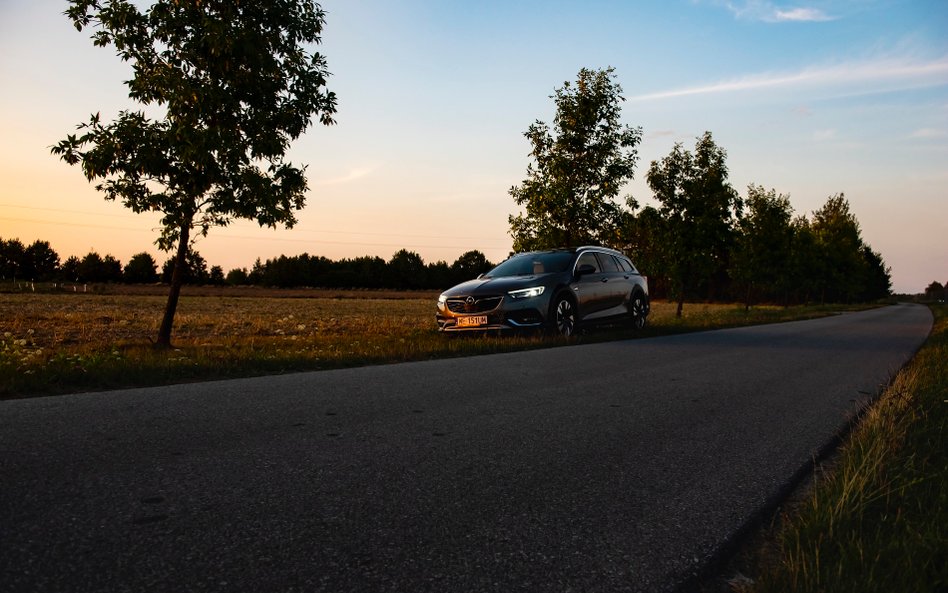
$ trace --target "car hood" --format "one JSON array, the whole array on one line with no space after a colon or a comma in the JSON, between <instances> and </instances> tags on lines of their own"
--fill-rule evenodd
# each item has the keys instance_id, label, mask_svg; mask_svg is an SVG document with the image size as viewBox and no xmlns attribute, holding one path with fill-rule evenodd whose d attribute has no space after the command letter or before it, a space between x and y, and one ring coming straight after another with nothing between
<instances>
[{"instance_id":1,"label":"car hood","mask_svg":"<svg viewBox=\"0 0 948 593\"><path fill-rule=\"evenodd\" d=\"M472 295L477 296L502 295L510 291L535 286L546 285L554 274L540 274L525 276L511 276L494 278L484 277L468 281L455 286L443 293L446 297L452 297Z\"/></svg>"}]
</instances>

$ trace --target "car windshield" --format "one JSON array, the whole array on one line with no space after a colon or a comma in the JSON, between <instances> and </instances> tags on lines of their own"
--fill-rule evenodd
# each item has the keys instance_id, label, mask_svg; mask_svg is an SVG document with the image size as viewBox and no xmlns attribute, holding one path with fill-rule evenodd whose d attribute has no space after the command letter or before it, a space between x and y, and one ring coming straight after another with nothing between
<instances>
[{"instance_id":1,"label":"car windshield","mask_svg":"<svg viewBox=\"0 0 948 593\"><path fill-rule=\"evenodd\" d=\"M500 277L534 275L546 273L556 273L566 271L573 260L574 253L566 251L560 252L526 253L513 256L484 275L493 278Z\"/></svg>"}]
</instances>

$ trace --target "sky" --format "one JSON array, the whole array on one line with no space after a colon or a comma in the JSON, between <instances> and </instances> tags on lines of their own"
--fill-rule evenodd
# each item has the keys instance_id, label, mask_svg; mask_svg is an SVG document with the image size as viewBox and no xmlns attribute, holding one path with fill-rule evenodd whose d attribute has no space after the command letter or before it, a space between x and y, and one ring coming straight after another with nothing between
<instances>
[{"instance_id":1,"label":"sky","mask_svg":"<svg viewBox=\"0 0 948 593\"><path fill-rule=\"evenodd\" d=\"M636 176L624 190L642 205L655 204L644 177L650 163L666 156L677 142L690 149L706 130L726 152L731 184L744 196L750 183L788 195L795 214L809 216L835 194L843 192L860 224L863 238L890 265L895 292L918 293L933 281L948 282L948 2L941 0L800 0L796 2L757 0L482 0L324 0L327 19L319 51L326 56L339 107L334 127L314 123L289 151L290 161L307 166L308 200L293 229L272 230L244 220L211 231L194 246L210 265L249 269L256 260L307 253L337 259L370 255L388 259L402 247L419 253L426 262L452 261L475 248L497 263L511 252L508 217L518 209L507 191L524 180L531 147L523 134L534 120L553 122L552 94L582 68L612 68L623 90L622 123L643 128ZM95 251L127 262L134 253L150 252L160 264L169 257L155 247L159 215L137 215L96 191L79 170L50 154L51 147L98 111L106 121L137 105L126 96L131 70L110 48L98 48L62 14L68 3L58 0L0 0L0 239L47 240L63 259Z\"/></svg>"}]
</instances>

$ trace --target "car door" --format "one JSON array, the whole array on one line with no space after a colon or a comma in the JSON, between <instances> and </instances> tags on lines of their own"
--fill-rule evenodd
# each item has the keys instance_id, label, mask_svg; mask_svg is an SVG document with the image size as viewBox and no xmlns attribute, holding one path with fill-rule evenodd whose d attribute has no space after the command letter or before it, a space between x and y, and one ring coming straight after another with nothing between
<instances>
[{"instance_id":1,"label":"car door","mask_svg":"<svg viewBox=\"0 0 948 593\"><path fill-rule=\"evenodd\" d=\"M627 287L626 274L621 270L618 261L610 254L600 252L596 254L601 266L601 312L603 316L609 316L622 314L624 304L630 292Z\"/></svg>"},{"instance_id":2,"label":"car door","mask_svg":"<svg viewBox=\"0 0 948 593\"><path fill-rule=\"evenodd\" d=\"M590 251L581 254L575 265L574 272L577 276L574 281L573 288L577 301L579 319L594 319L602 315L604 287L605 282L600 263L595 254ZM578 271L584 266L592 266L594 272L579 275Z\"/></svg>"}]
</instances>

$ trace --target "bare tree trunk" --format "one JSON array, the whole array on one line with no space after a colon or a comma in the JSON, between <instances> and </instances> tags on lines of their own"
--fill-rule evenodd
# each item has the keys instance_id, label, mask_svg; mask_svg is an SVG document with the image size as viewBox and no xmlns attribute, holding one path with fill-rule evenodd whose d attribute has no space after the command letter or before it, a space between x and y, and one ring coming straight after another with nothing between
<instances>
[{"instance_id":1,"label":"bare tree trunk","mask_svg":"<svg viewBox=\"0 0 948 593\"><path fill-rule=\"evenodd\" d=\"M157 348L171 348L171 333L182 284L184 280L186 267L186 258L189 244L190 224L182 224L181 233L173 267L170 290L156 344Z\"/></svg>"}]
</instances>

